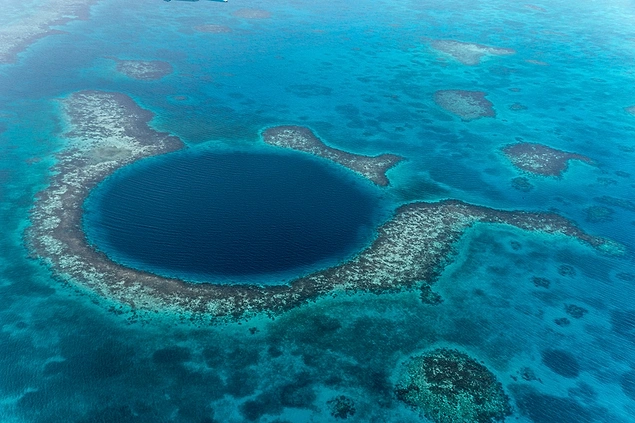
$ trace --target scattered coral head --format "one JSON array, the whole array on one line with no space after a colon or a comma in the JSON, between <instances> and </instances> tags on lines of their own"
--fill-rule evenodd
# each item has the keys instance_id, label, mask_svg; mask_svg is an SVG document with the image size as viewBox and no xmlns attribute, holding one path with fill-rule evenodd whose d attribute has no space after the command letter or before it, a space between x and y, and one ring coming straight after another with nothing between
<instances>
[{"instance_id":1,"label":"scattered coral head","mask_svg":"<svg viewBox=\"0 0 635 423\"><path fill-rule=\"evenodd\" d=\"M447 54L465 65L478 65L484 56L497 55L497 56L514 54L516 50L510 49L493 47L474 43L470 43L453 40L433 40L431 43L432 48L436 50Z\"/></svg>"},{"instance_id":2,"label":"scattered coral head","mask_svg":"<svg viewBox=\"0 0 635 423\"><path fill-rule=\"evenodd\" d=\"M271 17L271 13L265 10L257 9L250 9L246 8L244 9L240 9L234 12L233 11L233 16L242 18L251 19L266 19Z\"/></svg>"},{"instance_id":3,"label":"scattered coral head","mask_svg":"<svg viewBox=\"0 0 635 423\"><path fill-rule=\"evenodd\" d=\"M458 116L465 121L469 121L485 117L495 117L496 113L491 102L485 98L487 93L476 91L451 90L441 90L434 93L434 101L442 108Z\"/></svg>"},{"instance_id":4,"label":"scattered coral head","mask_svg":"<svg viewBox=\"0 0 635 423\"><path fill-rule=\"evenodd\" d=\"M353 416L356 412L354 401L350 398L344 395L340 395L327 401L327 405L332 416L338 419L346 419L349 417Z\"/></svg>"},{"instance_id":5,"label":"scattered coral head","mask_svg":"<svg viewBox=\"0 0 635 423\"><path fill-rule=\"evenodd\" d=\"M589 164L593 163L592 159L582 155L558 150L541 144L533 143L517 143L503 147L503 152L515 167L524 171L538 175L560 177L567 168L569 160L579 160Z\"/></svg>"},{"instance_id":6,"label":"scattered coral head","mask_svg":"<svg viewBox=\"0 0 635 423\"><path fill-rule=\"evenodd\" d=\"M163 77L172 73L173 69L170 63L162 61L123 60L111 57L111 59L117 62L117 71L131 78L139 80L157 80L163 78Z\"/></svg>"},{"instance_id":7,"label":"scattered coral head","mask_svg":"<svg viewBox=\"0 0 635 423\"><path fill-rule=\"evenodd\" d=\"M232 32L231 28L223 25L211 24L202 24L204 25L199 25L194 27L194 30L205 33L212 33L216 34L223 33L227 33Z\"/></svg>"},{"instance_id":8,"label":"scattered coral head","mask_svg":"<svg viewBox=\"0 0 635 423\"><path fill-rule=\"evenodd\" d=\"M452 349L440 348L412 357L406 364L396 388L395 393L399 399L419 410L429 419L438 423L469 422L485 423L503 421L505 417L511 414L510 402L500 383L491 371L466 354Z\"/></svg>"}]
</instances>

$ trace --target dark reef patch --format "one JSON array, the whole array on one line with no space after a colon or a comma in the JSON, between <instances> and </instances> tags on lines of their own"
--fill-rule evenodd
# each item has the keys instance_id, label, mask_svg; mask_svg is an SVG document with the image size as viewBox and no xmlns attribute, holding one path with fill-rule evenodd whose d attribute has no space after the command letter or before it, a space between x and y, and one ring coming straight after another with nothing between
<instances>
[{"instance_id":1,"label":"dark reef patch","mask_svg":"<svg viewBox=\"0 0 635 423\"><path fill-rule=\"evenodd\" d=\"M521 413L529 418L535 423L592 423L606 420L597 418L600 417L592 410L569 398L546 395L525 387L516 388L516 403Z\"/></svg>"},{"instance_id":2,"label":"dark reef patch","mask_svg":"<svg viewBox=\"0 0 635 423\"><path fill-rule=\"evenodd\" d=\"M628 211L635 212L635 202L625 199L608 196L595 197L594 200L600 203L611 206L619 207Z\"/></svg>"},{"instance_id":3,"label":"dark reef patch","mask_svg":"<svg viewBox=\"0 0 635 423\"><path fill-rule=\"evenodd\" d=\"M168 366L178 366L191 359L191 353L189 349L182 347L174 346L176 347L168 347L157 350L154 352L152 358L154 363L161 365Z\"/></svg>"},{"instance_id":4,"label":"dark reef patch","mask_svg":"<svg viewBox=\"0 0 635 423\"><path fill-rule=\"evenodd\" d=\"M519 374L523 380L530 382L533 381L537 381L542 382L536 375L532 368L527 367L523 367L519 370Z\"/></svg>"},{"instance_id":5,"label":"dark reef patch","mask_svg":"<svg viewBox=\"0 0 635 423\"><path fill-rule=\"evenodd\" d=\"M591 403L597 399L597 393L592 386L584 382L579 381L576 386L568 389L568 393L572 398L576 398L584 403Z\"/></svg>"},{"instance_id":6,"label":"dark reef patch","mask_svg":"<svg viewBox=\"0 0 635 423\"><path fill-rule=\"evenodd\" d=\"M316 398L313 384L314 380L309 372L304 372L297 375L294 380L275 389L279 397L280 404L285 407L296 408L308 408L312 406Z\"/></svg>"},{"instance_id":7,"label":"dark reef patch","mask_svg":"<svg viewBox=\"0 0 635 423\"><path fill-rule=\"evenodd\" d=\"M534 189L533 183L532 185L527 178L523 177L516 177L511 180L511 183L513 188L522 192L529 192Z\"/></svg>"},{"instance_id":8,"label":"dark reef patch","mask_svg":"<svg viewBox=\"0 0 635 423\"><path fill-rule=\"evenodd\" d=\"M635 371L630 371L623 374L620 378L620 386L625 395L629 397L630 399L635 400Z\"/></svg>"},{"instance_id":9,"label":"dark reef patch","mask_svg":"<svg viewBox=\"0 0 635 423\"><path fill-rule=\"evenodd\" d=\"M614 220L613 216L615 212L614 210L607 207L601 206L591 206L585 209L586 216L585 221L592 223L601 223L610 222Z\"/></svg>"},{"instance_id":10,"label":"dark reef patch","mask_svg":"<svg viewBox=\"0 0 635 423\"><path fill-rule=\"evenodd\" d=\"M429 285L422 285L420 297L422 302L425 304L434 305L438 305L443 303L443 299L439 293L433 291Z\"/></svg>"},{"instance_id":11,"label":"dark reef patch","mask_svg":"<svg viewBox=\"0 0 635 423\"><path fill-rule=\"evenodd\" d=\"M455 350L442 348L413 357L406 363L395 390L397 398L419 410L428 418L438 423L465 422L489 423L503 420L512 412L509 400L500 383L491 371L464 353Z\"/></svg>"},{"instance_id":12,"label":"dark reef patch","mask_svg":"<svg viewBox=\"0 0 635 423\"><path fill-rule=\"evenodd\" d=\"M527 110L528 108L527 106L520 103L514 103L509 106L509 108L510 110L515 111Z\"/></svg>"},{"instance_id":13,"label":"dark reef patch","mask_svg":"<svg viewBox=\"0 0 635 423\"><path fill-rule=\"evenodd\" d=\"M340 419L346 419L356 414L356 410L354 401L350 398L344 395L340 395L327 401L327 406L331 415L335 418Z\"/></svg>"},{"instance_id":14,"label":"dark reef patch","mask_svg":"<svg viewBox=\"0 0 635 423\"><path fill-rule=\"evenodd\" d=\"M635 342L635 310L631 309L632 310L613 310L611 313L610 322L612 327L612 331L622 336Z\"/></svg>"},{"instance_id":15,"label":"dark reef patch","mask_svg":"<svg viewBox=\"0 0 635 423\"><path fill-rule=\"evenodd\" d=\"M548 278L534 276L532 279L534 286L547 289L551 286L551 282Z\"/></svg>"},{"instance_id":16,"label":"dark reef patch","mask_svg":"<svg viewBox=\"0 0 635 423\"><path fill-rule=\"evenodd\" d=\"M558 267L558 272L561 276L570 277L575 277L577 272L576 271L574 267L570 265L563 264Z\"/></svg>"},{"instance_id":17,"label":"dark reef patch","mask_svg":"<svg viewBox=\"0 0 635 423\"><path fill-rule=\"evenodd\" d=\"M559 326L565 327L570 325L571 323L571 322L568 318L564 317L560 318L558 318L554 320L554 323Z\"/></svg>"},{"instance_id":18,"label":"dark reef patch","mask_svg":"<svg viewBox=\"0 0 635 423\"><path fill-rule=\"evenodd\" d=\"M562 350L552 349L542 350L541 356L543 364L544 364L555 373L567 378L577 378L580 372L580 367L577 361L572 354Z\"/></svg>"},{"instance_id":19,"label":"dark reef patch","mask_svg":"<svg viewBox=\"0 0 635 423\"><path fill-rule=\"evenodd\" d=\"M447 196L450 191L442 186L430 180L422 179L413 179L415 180L410 180L403 184L393 187L392 192L401 202L411 202L416 200L420 200L428 198L437 198Z\"/></svg>"},{"instance_id":20,"label":"dark reef patch","mask_svg":"<svg viewBox=\"0 0 635 423\"><path fill-rule=\"evenodd\" d=\"M585 314L588 313L588 310L582 307L572 304L566 304L565 307L565 312L571 317L577 319L583 318Z\"/></svg>"},{"instance_id":21,"label":"dark reef patch","mask_svg":"<svg viewBox=\"0 0 635 423\"><path fill-rule=\"evenodd\" d=\"M240 410L244 417L250 421L254 421L265 415L276 415L281 413L284 408L302 408L306 409L311 408L316 399L316 395L314 391L313 385L315 381L309 373L303 372L297 375L294 380L285 384L270 387L267 391L263 392L256 397L247 401L241 405Z\"/></svg>"},{"instance_id":22,"label":"dark reef patch","mask_svg":"<svg viewBox=\"0 0 635 423\"><path fill-rule=\"evenodd\" d=\"M635 274L624 272L620 272L615 275L617 279L627 282L635 281Z\"/></svg>"}]
</instances>

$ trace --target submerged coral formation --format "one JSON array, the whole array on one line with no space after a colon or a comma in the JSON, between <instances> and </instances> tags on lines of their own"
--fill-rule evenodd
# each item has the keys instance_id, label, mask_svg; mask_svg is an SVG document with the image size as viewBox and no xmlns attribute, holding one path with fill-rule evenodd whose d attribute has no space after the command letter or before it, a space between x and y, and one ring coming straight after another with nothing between
<instances>
[{"instance_id":1,"label":"submerged coral formation","mask_svg":"<svg viewBox=\"0 0 635 423\"><path fill-rule=\"evenodd\" d=\"M265 10L257 9L252 9L246 8L244 9L240 9L232 13L233 16L248 19L266 19L271 17L271 13Z\"/></svg>"},{"instance_id":2,"label":"submerged coral formation","mask_svg":"<svg viewBox=\"0 0 635 423\"><path fill-rule=\"evenodd\" d=\"M232 32L231 28L227 26L214 24L202 24L204 25L199 25L194 27L194 30L199 31L197 32L212 33L216 34L221 33L227 33Z\"/></svg>"},{"instance_id":3,"label":"submerged coral formation","mask_svg":"<svg viewBox=\"0 0 635 423\"><path fill-rule=\"evenodd\" d=\"M401 206L390 220L378 229L376 239L353 259L340 265L297 278L286 285L264 286L245 284L189 283L121 266L90 246L82 230L82 206L90 190L98 183L118 169L142 158L165 153L183 148L183 144L178 138L152 130L147 124L152 116L123 94L88 91L74 94L62 101L70 130L65 134L69 144L59 155L48 187L40 193L31 214L31 223L26 240L32 252L49 264L57 274L101 295L137 309L171 311L201 318L221 317L238 318L251 314L263 312L274 315L330 294L362 291L379 293L421 288L434 282L451 255L454 245L469 227L478 223L503 224L527 230L573 237L599 250L614 253L623 253L622 246L606 239L588 235L566 219L555 214L496 210L452 200L430 203L420 202Z\"/></svg>"},{"instance_id":4,"label":"submerged coral formation","mask_svg":"<svg viewBox=\"0 0 635 423\"><path fill-rule=\"evenodd\" d=\"M602 206L590 206L584 210L586 214L585 221L592 223L604 223L608 222L613 221L614 210L610 208Z\"/></svg>"},{"instance_id":5,"label":"submerged coral formation","mask_svg":"<svg viewBox=\"0 0 635 423\"><path fill-rule=\"evenodd\" d=\"M462 120L469 121L485 117L495 117L496 113L491 102L485 98L487 93L476 91L451 90L441 90L434 93L434 101L442 108L460 117Z\"/></svg>"},{"instance_id":6,"label":"submerged coral formation","mask_svg":"<svg viewBox=\"0 0 635 423\"><path fill-rule=\"evenodd\" d=\"M635 401L635 371L629 371L621 376L620 381L620 385L625 395L631 399Z\"/></svg>"},{"instance_id":7,"label":"submerged coral formation","mask_svg":"<svg viewBox=\"0 0 635 423\"><path fill-rule=\"evenodd\" d=\"M572 317L572 318L579 319L584 317L584 315L588 313L588 310L582 307L578 306L574 304L566 304L565 307L565 311L568 315Z\"/></svg>"},{"instance_id":8,"label":"submerged coral formation","mask_svg":"<svg viewBox=\"0 0 635 423\"><path fill-rule=\"evenodd\" d=\"M497 56L514 54L516 50L505 48L499 48L473 43L464 42L453 40L433 40L430 45L436 50L448 54L463 64L468 65L478 65L484 56L497 55Z\"/></svg>"},{"instance_id":9,"label":"submerged coral formation","mask_svg":"<svg viewBox=\"0 0 635 423\"><path fill-rule=\"evenodd\" d=\"M560 318L558 318L554 320L554 323L559 326L567 326L571 324L571 322L568 318L564 317Z\"/></svg>"},{"instance_id":10,"label":"submerged coral formation","mask_svg":"<svg viewBox=\"0 0 635 423\"><path fill-rule=\"evenodd\" d=\"M429 285L422 285L421 290L421 294L420 296L421 300L424 304L435 305L439 305L444 301L440 294L433 291Z\"/></svg>"},{"instance_id":11,"label":"submerged coral formation","mask_svg":"<svg viewBox=\"0 0 635 423\"><path fill-rule=\"evenodd\" d=\"M503 148L503 152L515 167L524 171L538 175L560 177L567 168L569 160L579 160L589 164L593 163L592 159L582 155L558 150L541 144L533 143L515 143L507 146Z\"/></svg>"},{"instance_id":12,"label":"submerged coral formation","mask_svg":"<svg viewBox=\"0 0 635 423\"><path fill-rule=\"evenodd\" d=\"M552 371L566 378L577 378L580 372L580 367L577 361L573 355L566 351L554 349L549 349L541 352L542 362Z\"/></svg>"},{"instance_id":13,"label":"submerged coral formation","mask_svg":"<svg viewBox=\"0 0 635 423\"><path fill-rule=\"evenodd\" d=\"M346 419L355 415L356 411L354 401L350 398L344 395L340 395L327 401L327 405L329 409L330 414L335 418L340 419Z\"/></svg>"},{"instance_id":14,"label":"submerged coral formation","mask_svg":"<svg viewBox=\"0 0 635 423\"><path fill-rule=\"evenodd\" d=\"M397 397L406 403L420 410L429 419L438 423L468 422L483 423L502 421L512 412L509 400L501 384L490 370L466 354L452 349L441 348L411 358L406 365L395 390Z\"/></svg>"},{"instance_id":15,"label":"submerged coral formation","mask_svg":"<svg viewBox=\"0 0 635 423\"><path fill-rule=\"evenodd\" d=\"M33 11L11 24L0 26L0 63L10 63L15 61L16 55L37 40L48 35L62 33L52 27L62 25L67 22L78 19L87 19L89 7L96 0L48 0L31 9Z\"/></svg>"},{"instance_id":16,"label":"submerged coral formation","mask_svg":"<svg viewBox=\"0 0 635 423\"><path fill-rule=\"evenodd\" d=\"M530 192L534 188L533 184L531 184L527 178L523 177L516 177L511 180L511 184L513 188L522 192Z\"/></svg>"},{"instance_id":17,"label":"submerged coral formation","mask_svg":"<svg viewBox=\"0 0 635 423\"><path fill-rule=\"evenodd\" d=\"M139 80L156 80L172 73L173 69L170 63L162 61L123 60L112 57L108 57L117 63L117 71L131 78Z\"/></svg>"},{"instance_id":18,"label":"submerged coral formation","mask_svg":"<svg viewBox=\"0 0 635 423\"><path fill-rule=\"evenodd\" d=\"M513 104L509 106L509 109L513 111L517 111L526 110L528 109L528 107L520 103L513 103Z\"/></svg>"},{"instance_id":19,"label":"submerged coral formation","mask_svg":"<svg viewBox=\"0 0 635 423\"><path fill-rule=\"evenodd\" d=\"M628 211L635 212L635 202L621 198L617 198L605 195L605 196L598 197L594 198L595 201L611 206L619 207Z\"/></svg>"},{"instance_id":20,"label":"submerged coral formation","mask_svg":"<svg viewBox=\"0 0 635 423\"><path fill-rule=\"evenodd\" d=\"M574 277L575 277L577 272L576 271L574 267L570 265L563 264L558 267L558 272L561 276Z\"/></svg>"},{"instance_id":21,"label":"submerged coral formation","mask_svg":"<svg viewBox=\"0 0 635 423\"><path fill-rule=\"evenodd\" d=\"M550 280L543 277L539 277L535 276L532 278L533 284L537 287L545 288L547 289L549 288L551 284Z\"/></svg>"},{"instance_id":22,"label":"submerged coral formation","mask_svg":"<svg viewBox=\"0 0 635 423\"><path fill-rule=\"evenodd\" d=\"M404 159L400 156L389 154L384 154L377 156L368 156L355 154L327 146L310 129L297 126L279 126L269 128L263 131L262 138L268 144L305 152L333 161L365 177L380 186L387 186L389 181L385 174L388 170Z\"/></svg>"}]
</instances>

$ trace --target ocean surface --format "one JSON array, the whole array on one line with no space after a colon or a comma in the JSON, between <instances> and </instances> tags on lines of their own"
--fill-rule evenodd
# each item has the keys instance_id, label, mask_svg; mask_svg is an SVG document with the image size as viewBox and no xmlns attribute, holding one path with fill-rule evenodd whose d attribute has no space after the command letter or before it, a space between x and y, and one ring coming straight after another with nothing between
<instances>
[{"instance_id":1,"label":"ocean surface","mask_svg":"<svg viewBox=\"0 0 635 423\"><path fill-rule=\"evenodd\" d=\"M525 0L346 0L338 2L298 0L212 1L96 0L87 18L56 26L58 33L38 39L0 70L0 422L394 422L427 421L421 412L396 398L395 387L405 360L434 348L452 348L473 356L494 374L509 397L513 413L505 421L542 423L633 422L635 415L635 119L625 108L635 105L635 1L547 0L530 4ZM91 209L109 195L124 195L116 186L165 165L186 173L198 166L188 155L266 172L266 154L290 172L306 167L307 186L284 197L319 192L313 230L338 241L325 243L310 260L300 254L282 264L266 257L244 274L265 285L346 259L371 242L375 229L401 204L451 198L498 209L557 212L591 234L611 238L627 247L624 256L605 255L575 240L498 225L478 224L467 231L433 287L444 301L434 305L421 302L420 291L326 297L271 318L261 314L236 323L193 322L169 312L142 314L58 278L45 264L31 256L23 238L37 193L46 188L57 155L66 145L60 100L81 89L122 92L153 113L152 128L180 136L188 151L137 162L100 186L87 203L85 223L116 212L117 204ZM388 172L391 185L382 189L330 163L263 145L259 131L274 125L309 126L327 145L364 155L397 154L407 159ZM589 156L593 164L573 160L559 179L523 173L510 163L500 149L521 140ZM497 117L465 121L434 104L437 90L485 91ZM438 38L515 49L514 55L483 57L478 65L468 66L430 46ZM170 62L174 72L154 81L138 80L119 73L115 59ZM44 0L13 3L1 0L0 26L14 24L49 4ZM126 254L115 259L158 272L177 273L200 283L199 275L220 271L154 262L142 265ZM191 188L197 190L224 181L197 175ZM343 395L355 409L339 415L333 405ZM150 190L139 208L170 191ZM223 31L200 32L201 25L222 25ZM288 190L282 175L271 183ZM511 181L525 177L524 190ZM307 214L281 214L295 220ZM236 275L236 264L223 274ZM250 15L240 9L267 11ZM252 180L254 188L267 181Z\"/></svg>"}]
</instances>

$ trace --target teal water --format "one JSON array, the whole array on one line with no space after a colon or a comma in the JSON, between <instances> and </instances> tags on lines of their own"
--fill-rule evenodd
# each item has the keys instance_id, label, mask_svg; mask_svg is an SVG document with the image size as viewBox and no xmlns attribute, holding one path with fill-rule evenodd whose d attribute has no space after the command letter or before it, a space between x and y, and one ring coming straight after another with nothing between
<instances>
[{"instance_id":1,"label":"teal water","mask_svg":"<svg viewBox=\"0 0 635 423\"><path fill-rule=\"evenodd\" d=\"M628 1L543 1L544 13L527 7L525 1L361 1L336 3L323 1L185 2L103 0L91 7L91 19L64 24L62 33L36 41L13 64L0 66L0 397L0 420L8 422L230 422L257 421L334 422L328 401L342 394L355 401L355 412L348 421L426 421L394 397L393 390L400 365L408 357L439 345L457 348L483 361L496 375L510 397L514 411L508 422L627 422L635 420L635 318L632 252L635 248L634 210L597 201L603 196L633 201L635 190L635 118L623 110L635 103L634 65L635 5ZM36 193L46 186L54 156L65 144L57 99L83 89L120 91L156 114L151 126L179 136L189 147L231 151L263 148L257 133L265 126L293 124L311 127L331 146L363 154L395 153L408 159L388 173L392 183L382 194L393 207L409 201L454 198L491 207L559 212L587 231L623 242L632 253L623 258L605 256L574 241L492 225L475 226L456 246L456 255L433 287L445 301L436 306L421 303L418 292L330 297L295 309L273 320L258 316L241 324L195 325L169 314L150 316L132 311L56 280L45 266L30 258L21 240ZM520 174L505 158L499 148L521 139L591 156L596 165L573 162L560 180ZM433 92L444 89L483 90L494 105L498 117L464 122L434 105ZM429 48L429 41L440 37L516 49L516 55L489 58L471 68ZM170 61L175 72L157 81L136 81L119 74L110 58ZM7 23L43 5L43 1L8 7ZM244 7L268 10L271 18L255 20L231 15ZM231 33L201 33L192 28L205 24L226 25ZM589 220L589 206L609 207L608 220ZM534 188L526 193L512 187L511 179L525 175ZM509 109L515 102L527 107L523 110ZM571 304L585 310L579 317ZM539 59L548 67L526 62Z\"/></svg>"}]
</instances>

